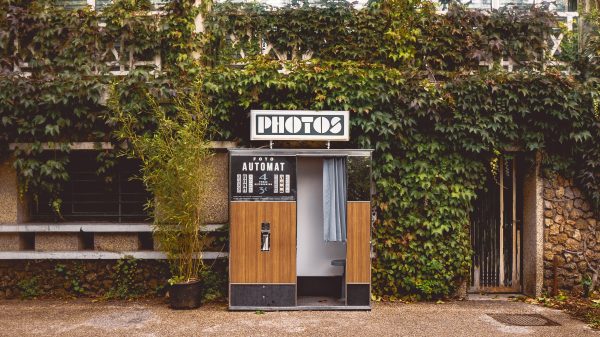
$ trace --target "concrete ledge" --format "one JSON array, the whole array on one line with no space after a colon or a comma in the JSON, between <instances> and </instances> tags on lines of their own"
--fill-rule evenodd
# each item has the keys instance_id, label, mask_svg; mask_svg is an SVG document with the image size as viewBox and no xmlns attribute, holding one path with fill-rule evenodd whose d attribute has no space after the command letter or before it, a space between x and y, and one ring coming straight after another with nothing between
<instances>
[{"instance_id":1,"label":"concrete ledge","mask_svg":"<svg viewBox=\"0 0 600 337\"><path fill-rule=\"evenodd\" d=\"M32 223L0 225L0 233L42 232L83 232L106 233L129 233L152 232L152 225L147 223L84 223L75 222L71 223ZM210 224L205 226L201 230L204 232L210 232L217 231L224 226L221 224Z\"/></svg>"},{"instance_id":2,"label":"concrete ledge","mask_svg":"<svg viewBox=\"0 0 600 337\"><path fill-rule=\"evenodd\" d=\"M164 252L147 251L117 252L91 251L53 251L49 252L33 251L18 251L12 252L2 251L0 254L0 260L30 260L53 259L61 259L68 260L72 259L77 260L110 259L120 259L129 256L138 259L148 259L163 260L167 258ZM228 252L204 252L202 255L202 259L215 259L228 257Z\"/></svg>"},{"instance_id":3,"label":"concrete ledge","mask_svg":"<svg viewBox=\"0 0 600 337\"><path fill-rule=\"evenodd\" d=\"M238 144L236 143L238 142L230 141L212 141L211 143L211 147L214 149L227 149L236 148Z\"/></svg>"},{"instance_id":4,"label":"concrete ledge","mask_svg":"<svg viewBox=\"0 0 600 337\"><path fill-rule=\"evenodd\" d=\"M77 142L75 143L69 143L70 150L105 150L114 149L113 145L109 142ZM57 142L55 143L47 142L41 144L43 150L60 150L64 143ZM32 147L32 143L9 143L9 150L13 151L17 149L28 149Z\"/></svg>"},{"instance_id":5,"label":"concrete ledge","mask_svg":"<svg viewBox=\"0 0 600 337\"><path fill-rule=\"evenodd\" d=\"M114 145L109 142L74 142L69 144L70 150L109 150L114 149ZM216 149L228 149L237 147L237 142L229 141L211 141L211 148ZM55 142L57 143L46 142L41 145L43 150L60 150L63 143ZM18 149L28 149L33 145L30 143L10 143L8 147L11 151Z\"/></svg>"}]
</instances>

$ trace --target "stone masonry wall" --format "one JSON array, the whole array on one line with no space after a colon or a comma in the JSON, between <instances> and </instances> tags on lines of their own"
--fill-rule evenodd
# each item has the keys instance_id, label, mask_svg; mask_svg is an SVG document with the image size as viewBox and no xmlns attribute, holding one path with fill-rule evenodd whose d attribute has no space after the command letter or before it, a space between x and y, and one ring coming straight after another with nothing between
<instances>
[{"instance_id":1,"label":"stone masonry wall","mask_svg":"<svg viewBox=\"0 0 600 337\"><path fill-rule=\"evenodd\" d=\"M152 296L161 295L166 290L167 280L170 276L168 264L164 261L146 260L136 260L131 263L133 279L129 282L116 268L117 260L30 260L5 260L0 262L0 299L8 299L30 297L94 297L105 296L111 291L116 292L123 288L123 284L127 283L129 289L133 289L136 296Z\"/></svg>"},{"instance_id":2,"label":"stone masonry wall","mask_svg":"<svg viewBox=\"0 0 600 337\"><path fill-rule=\"evenodd\" d=\"M161 260L130 259L116 260L0 260L0 299L39 298L70 298L74 297L97 298L107 298L163 297L169 292L168 280L171 276L167 261ZM221 300L227 296L228 282L228 259L220 259L215 261L207 261L205 270L200 275L202 287L204 301Z\"/></svg>"},{"instance_id":3,"label":"stone masonry wall","mask_svg":"<svg viewBox=\"0 0 600 337\"><path fill-rule=\"evenodd\" d=\"M582 277L586 274L592 274L582 254L585 253L591 263L600 264L600 228L597 233L596 230L600 225L585 197L579 189L573 185L573 181L558 176L551 179L544 179L544 188L543 192L544 208L544 290L551 291L554 277L553 270L553 258L557 257L557 273L558 288L563 290L582 291ZM584 239L587 243L588 249L584 253Z\"/></svg>"}]
</instances>

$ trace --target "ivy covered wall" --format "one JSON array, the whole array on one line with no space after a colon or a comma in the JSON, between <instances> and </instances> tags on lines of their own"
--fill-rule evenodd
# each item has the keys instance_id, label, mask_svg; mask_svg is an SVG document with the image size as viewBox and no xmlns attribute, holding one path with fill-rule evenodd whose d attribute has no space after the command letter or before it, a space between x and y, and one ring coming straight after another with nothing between
<instances>
[{"instance_id":1,"label":"ivy covered wall","mask_svg":"<svg viewBox=\"0 0 600 337\"><path fill-rule=\"evenodd\" d=\"M212 138L248 142L248 113L251 108L278 109L339 109L352 111L352 146L374 149L374 173L378 219L373 228L376 255L373 268L374 292L379 296L434 298L451 294L468 274L471 253L468 234L471 205L493 160L509 148L522 150L530 158L541 151L544 170L569 176L581 187L596 212L600 207L600 122L598 112L599 39L591 32L583 49L577 49L577 40L566 40L560 56L548 56L549 38L557 24L554 15L543 8L509 9L483 13L452 6L447 14L439 15L430 3L420 0L377 0L358 10L343 1L331 0L309 6L302 4L276 9L254 4L207 3L195 8L192 1L172 1L160 16L146 15L152 4L139 0L121 0L98 13L88 9L66 10L43 0L4 1L0 6L0 141L33 144L12 152L23 185L33 196L41 190L55 195L55 209L59 209L61 184L69 178L65 171L70 141L115 141L111 131L118 127L104 104L109 87L126 112L137 118L139 132L152 132L153 122L148 113L148 93L168 108L174 100L175 89L200 84L213 120ZM98 159L109 167L115 153L103 151ZM510 58L515 66L511 74L500 66L500 60ZM57 145L49 158L41 148L46 141ZM199 32L195 25L197 13L202 13L204 32Z\"/></svg>"},{"instance_id":2,"label":"ivy covered wall","mask_svg":"<svg viewBox=\"0 0 600 337\"><path fill-rule=\"evenodd\" d=\"M484 182L492 160L505 149L518 147L534 159L534 151L544 151L545 168L571 174L583 169L581 161L573 160L599 136L597 118L590 109L592 102L585 88L556 74L489 72L457 78L452 81L434 84L414 74L378 66L367 67L345 62L295 62L285 63L291 73L283 74L278 71L279 62L267 62L240 70L220 68L206 75L206 91L211 98L215 113L240 123L234 125L233 134L245 134L244 118L248 108L277 109L351 109L355 146L375 149L373 173L377 189L378 220L374 226L376 258L373 273L374 283L380 294L417 294L425 298L450 293L468 273L470 254L468 231L471 203ZM562 100L547 99L556 95Z\"/></svg>"}]
</instances>

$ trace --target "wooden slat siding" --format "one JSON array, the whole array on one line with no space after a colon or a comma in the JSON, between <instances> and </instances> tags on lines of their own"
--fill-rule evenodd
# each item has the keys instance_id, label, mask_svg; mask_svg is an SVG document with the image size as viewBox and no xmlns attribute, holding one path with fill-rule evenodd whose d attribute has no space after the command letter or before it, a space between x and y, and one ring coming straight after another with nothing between
<instances>
[{"instance_id":1,"label":"wooden slat siding","mask_svg":"<svg viewBox=\"0 0 600 337\"><path fill-rule=\"evenodd\" d=\"M371 279L370 246L370 217L371 211L369 202L347 202L347 244L346 273L347 283L359 283L366 284L370 283Z\"/></svg>"},{"instance_id":2,"label":"wooden slat siding","mask_svg":"<svg viewBox=\"0 0 600 337\"><path fill-rule=\"evenodd\" d=\"M231 202L230 247L230 283L296 283L296 202ZM260 238L261 224L264 220L271 224L271 247L269 252L261 252L260 247Z\"/></svg>"}]
</instances>

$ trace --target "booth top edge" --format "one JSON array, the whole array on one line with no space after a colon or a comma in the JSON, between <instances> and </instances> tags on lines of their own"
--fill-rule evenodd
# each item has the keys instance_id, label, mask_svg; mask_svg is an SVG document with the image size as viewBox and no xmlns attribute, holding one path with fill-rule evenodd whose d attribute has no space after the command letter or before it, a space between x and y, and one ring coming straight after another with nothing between
<instances>
[{"instance_id":1,"label":"booth top edge","mask_svg":"<svg viewBox=\"0 0 600 337\"><path fill-rule=\"evenodd\" d=\"M280 148L276 149L262 148L230 148L228 150L231 155L266 155L274 156L272 155L305 156L370 156L374 150L370 149L286 149Z\"/></svg>"}]
</instances>

